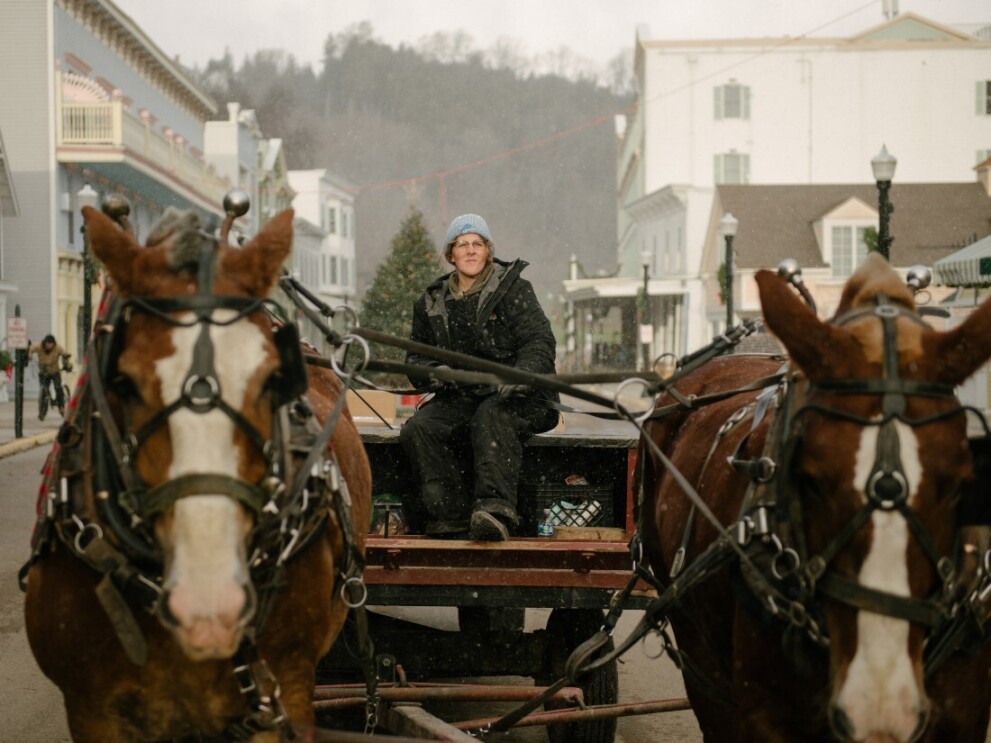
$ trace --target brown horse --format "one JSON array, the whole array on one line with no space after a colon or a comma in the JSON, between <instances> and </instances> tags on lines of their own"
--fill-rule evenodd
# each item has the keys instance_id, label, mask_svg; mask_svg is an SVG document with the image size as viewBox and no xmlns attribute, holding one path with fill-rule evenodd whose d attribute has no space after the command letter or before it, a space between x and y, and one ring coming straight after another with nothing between
<instances>
[{"instance_id":1,"label":"brown horse","mask_svg":"<svg viewBox=\"0 0 991 743\"><path fill-rule=\"evenodd\" d=\"M987 596L987 523L965 525L959 514L961 484L974 477L964 411L952 392L991 356L991 303L985 303L953 331L937 332L917 316L913 296L883 259L872 254L846 285L835 319L822 323L783 280L767 270L756 273L766 324L787 348L791 363L780 385L743 393L650 423L643 441L644 542L654 574L670 582L684 549L684 581L703 552L718 565L680 598L669 616L686 663L683 676L706 743L865 741L873 743L984 742L991 708L991 644L984 641L989 606L974 599ZM740 389L782 371L781 359L744 355L719 358L689 374L675 386L681 395L703 397ZM677 484L664 457L687 479L702 503L693 507L691 494ZM714 519L733 533L721 537Z\"/></svg>"},{"instance_id":2,"label":"brown horse","mask_svg":"<svg viewBox=\"0 0 991 743\"><path fill-rule=\"evenodd\" d=\"M342 585L354 588L370 514L371 471L350 414L337 404L343 385L331 374L318 370L306 395L306 373L295 333L273 328L267 296L278 277L292 242L292 211L277 215L242 249L221 244L190 214L168 213L141 248L128 231L97 210L85 208L89 244L111 278L114 298L94 337L78 402L50 459L51 477L35 536L35 548L26 583L26 625L30 644L41 669L63 692L72 739L97 743L170 740L197 736L272 742L292 735L291 727L312 725L315 666L342 627L347 612Z\"/></svg>"}]
</instances>

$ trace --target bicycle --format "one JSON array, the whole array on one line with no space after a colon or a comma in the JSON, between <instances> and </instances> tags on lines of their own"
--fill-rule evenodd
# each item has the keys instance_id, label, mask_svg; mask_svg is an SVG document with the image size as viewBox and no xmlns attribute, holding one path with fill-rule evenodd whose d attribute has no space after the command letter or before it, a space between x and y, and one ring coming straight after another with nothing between
<instances>
[{"instance_id":1,"label":"bicycle","mask_svg":"<svg viewBox=\"0 0 991 743\"><path fill-rule=\"evenodd\" d=\"M61 385L61 391L56 387L54 391L54 398L56 402L60 401L59 409L60 415L65 416L65 404L71 394L68 385L62 384L60 371L71 372L73 367L70 361L71 354L62 354L61 370L52 375L48 375L39 372L39 381L41 386L39 398L39 420L44 421L52 401L53 392L52 385Z\"/></svg>"}]
</instances>

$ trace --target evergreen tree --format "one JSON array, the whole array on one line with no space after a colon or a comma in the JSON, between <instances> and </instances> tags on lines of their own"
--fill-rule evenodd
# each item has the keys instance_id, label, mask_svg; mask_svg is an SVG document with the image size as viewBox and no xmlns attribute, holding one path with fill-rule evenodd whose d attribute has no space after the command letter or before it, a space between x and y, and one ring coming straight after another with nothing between
<instances>
[{"instance_id":1,"label":"evergreen tree","mask_svg":"<svg viewBox=\"0 0 991 743\"><path fill-rule=\"evenodd\" d=\"M438 251L424 222L424 214L418 209L412 208L402 223L398 233L392 240L390 253L379 266L372 282L365 294L361 314L361 324L365 327L404 338L409 338L412 323L413 305L428 284L442 272ZM403 361L405 352L397 348L380 344L371 344L372 358L376 360ZM385 381L400 385L404 384L402 377L393 377Z\"/></svg>"}]
</instances>

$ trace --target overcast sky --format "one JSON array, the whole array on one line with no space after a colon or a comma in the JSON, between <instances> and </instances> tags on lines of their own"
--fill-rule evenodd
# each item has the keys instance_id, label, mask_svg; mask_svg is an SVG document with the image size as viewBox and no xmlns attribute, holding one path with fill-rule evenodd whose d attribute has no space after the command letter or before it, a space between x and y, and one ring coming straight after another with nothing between
<instances>
[{"instance_id":1,"label":"overcast sky","mask_svg":"<svg viewBox=\"0 0 991 743\"><path fill-rule=\"evenodd\" d=\"M167 55L178 56L186 66L200 66L230 49L236 63L259 49L281 49L291 52L298 61L318 69L326 36L361 21L370 20L377 38L395 47L402 43L415 45L420 39L440 31L467 31L477 49L488 49L500 36L520 41L522 55L534 56L566 46L580 56L602 64L633 45L637 24L644 23L650 26L650 38L665 39L851 35L884 21L880 0L164 0L114 0ZM892 0L902 12L913 12L945 24L991 22L991 3L987 0Z\"/></svg>"}]
</instances>

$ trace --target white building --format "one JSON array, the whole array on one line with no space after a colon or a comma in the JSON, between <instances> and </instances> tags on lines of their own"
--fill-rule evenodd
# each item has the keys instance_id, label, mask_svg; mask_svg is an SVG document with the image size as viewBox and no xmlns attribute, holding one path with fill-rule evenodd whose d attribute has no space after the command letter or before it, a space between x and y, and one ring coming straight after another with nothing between
<instances>
[{"instance_id":1,"label":"white building","mask_svg":"<svg viewBox=\"0 0 991 743\"><path fill-rule=\"evenodd\" d=\"M251 209L239 225L250 234L255 234L262 225L278 212L290 206L294 195L288 183L288 171L281 139L265 139L253 109L242 109L239 103L230 101L227 105L227 120L210 121L205 124L204 137L204 157L221 177L233 183L250 196Z\"/></svg>"},{"instance_id":2,"label":"white building","mask_svg":"<svg viewBox=\"0 0 991 743\"><path fill-rule=\"evenodd\" d=\"M294 275L330 307L353 306L356 292L356 227L353 184L323 169L288 171L288 181L295 194L292 204L296 214L294 229L295 237L292 264ZM318 342L319 336L304 323L304 329L312 342Z\"/></svg>"},{"instance_id":3,"label":"white building","mask_svg":"<svg viewBox=\"0 0 991 743\"><path fill-rule=\"evenodd\" d=\"M869 161L885 145L898 159L897 183L961 182L972 177L972 168L991 153L991 42L907 12L851 38L804 38L671 41L653 40L646 26L638 28L635 57L638 98L635 114L617 123L618 158L617 173L618 213L617 260L619 277L600 284L600 280L573 278L565 282L567 297L573 306L578 348L588 345L589 333L610 334L628 349L638 341L633 302L648 273L650 358L669 352L680 355L709 341L715 329L706 320L700 263L709 225L715 186L722 184L792 184L873 183Z\"/></svg>"}]
</instances>

